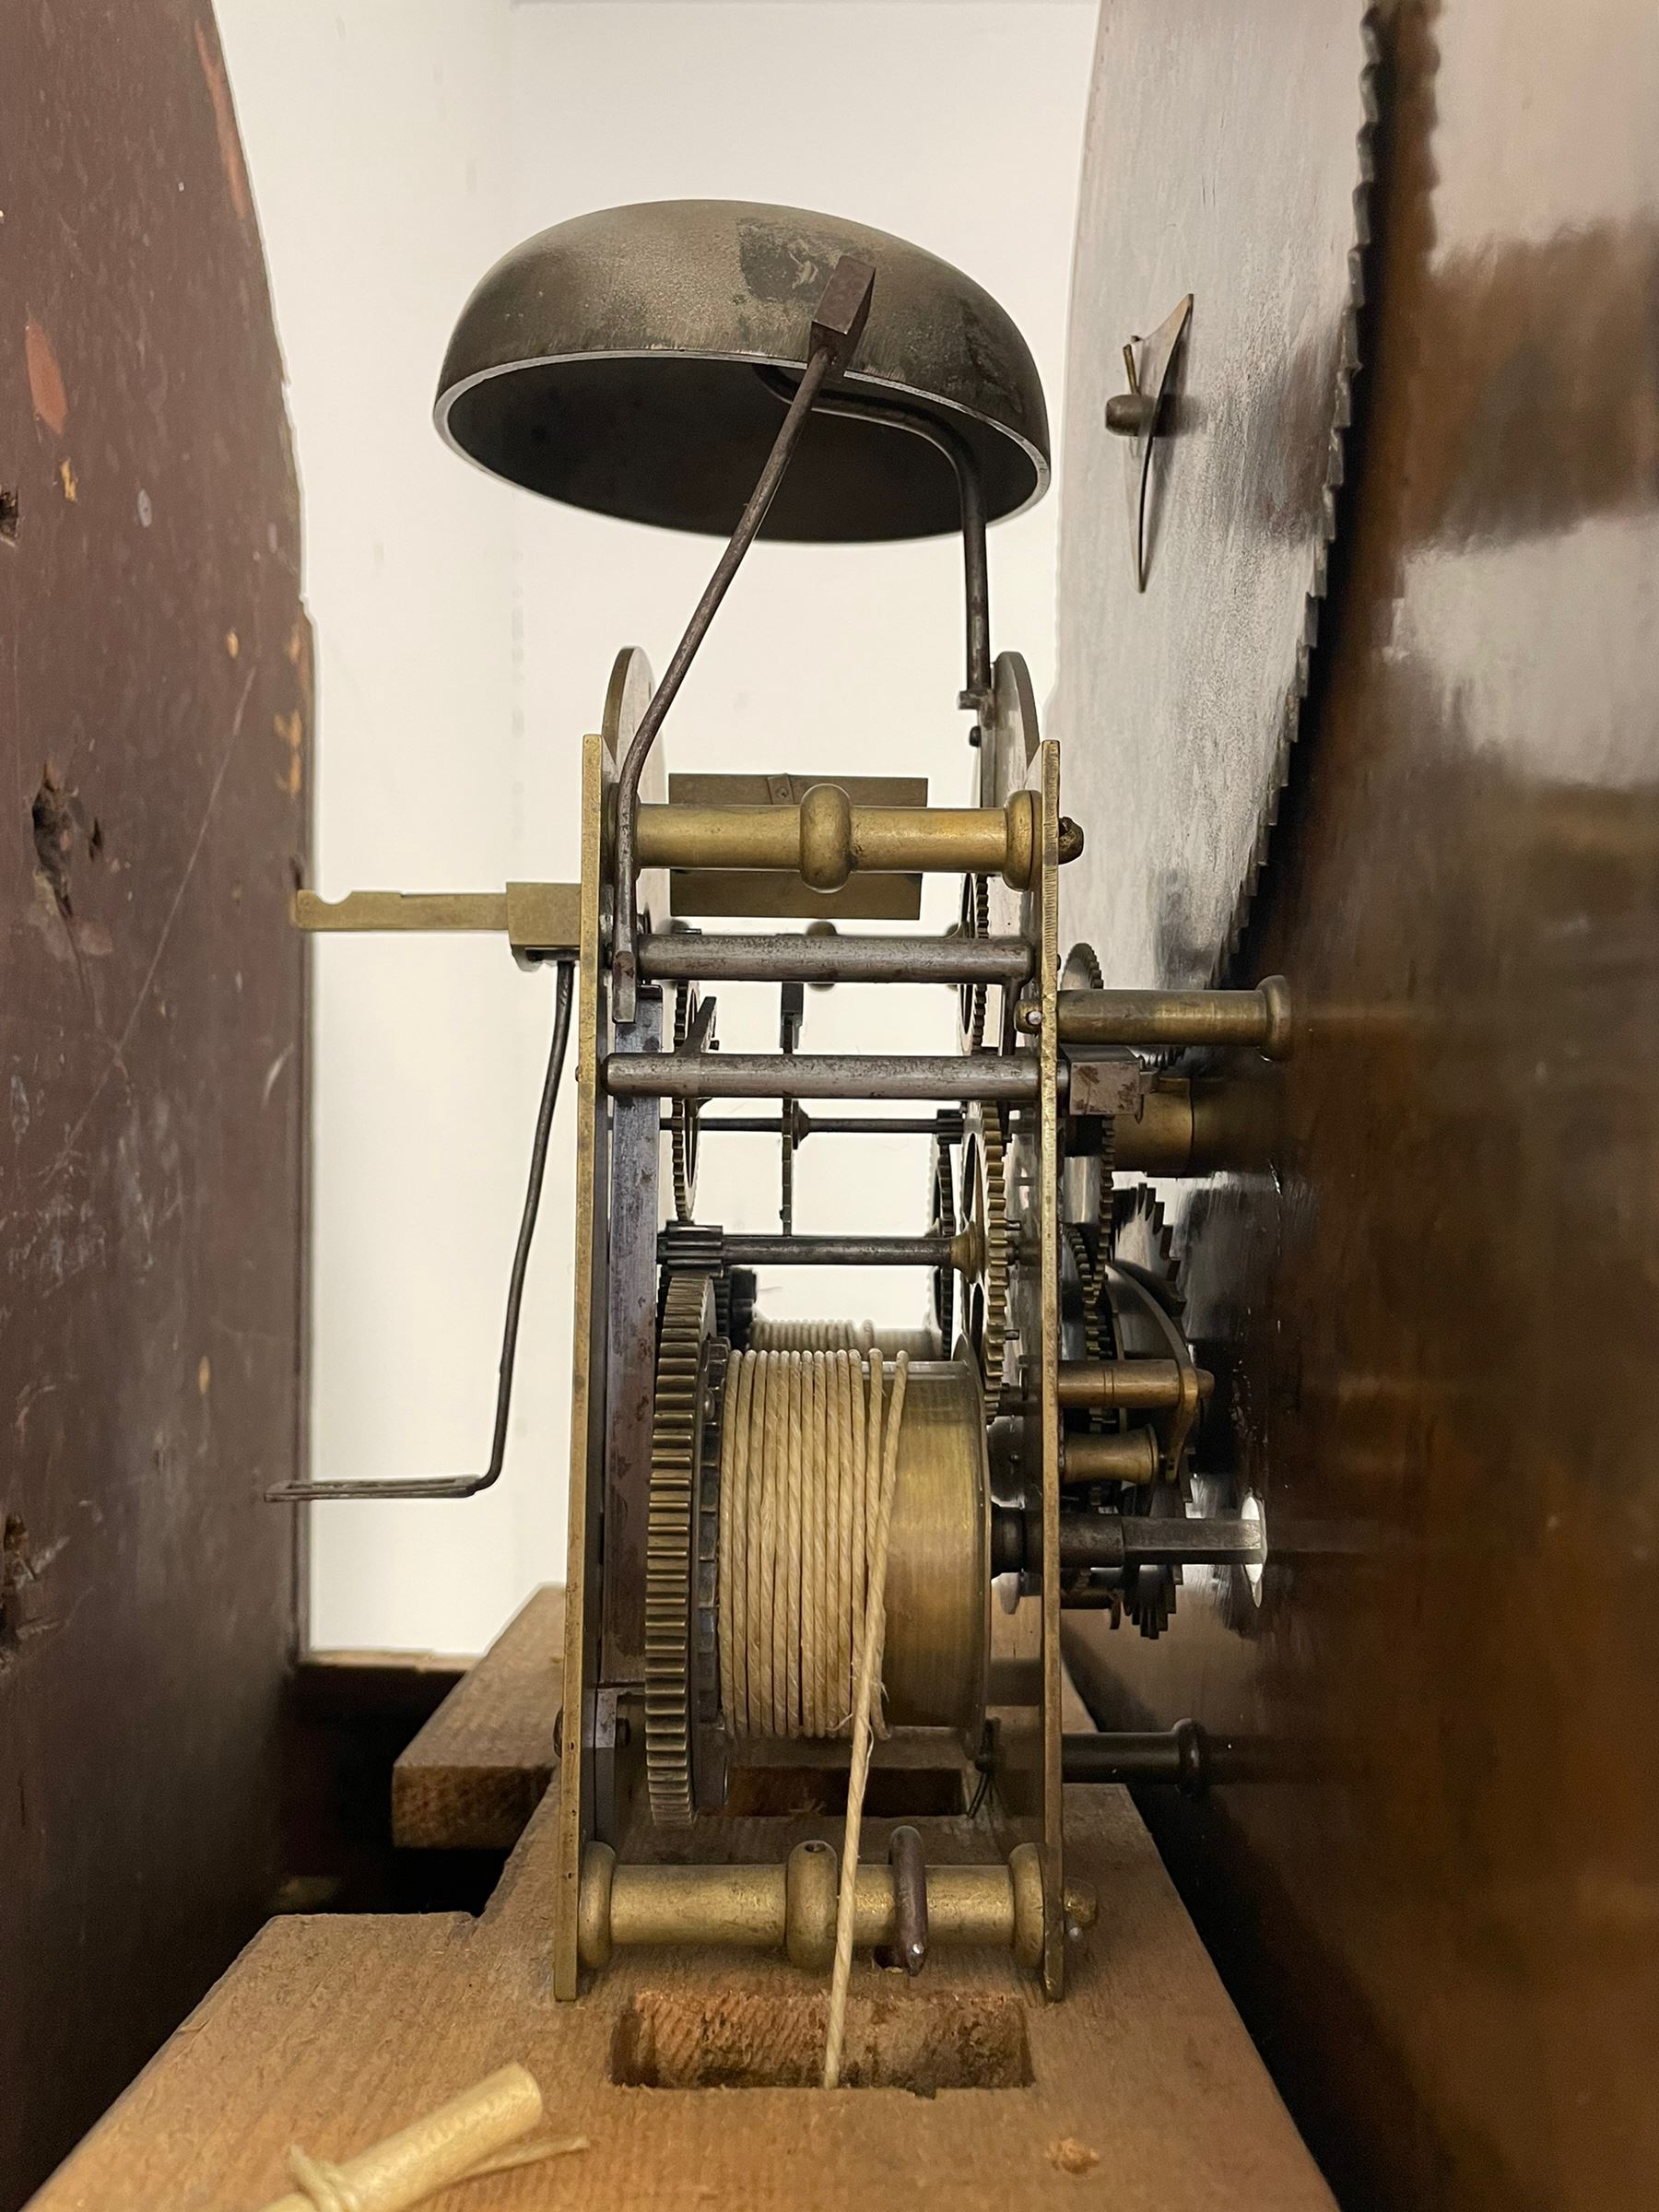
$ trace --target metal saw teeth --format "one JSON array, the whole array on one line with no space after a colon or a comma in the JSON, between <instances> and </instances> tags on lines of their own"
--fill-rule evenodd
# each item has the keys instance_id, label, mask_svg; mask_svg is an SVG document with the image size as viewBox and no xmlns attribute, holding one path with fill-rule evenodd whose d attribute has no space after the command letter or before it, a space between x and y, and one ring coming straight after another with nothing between
<instances>
[{"instance_id":1,"label":"metal saw teeth","mask_svg":"<svg viewBox=\"0 0 1659 2212\"><path fill-rule=\"evenodd\" d=\"M1359 81L1362 117L1356 137L1357 180L1352 195L1354 240L1347 252L1347 296L1338 340L1338 364L1321 501L1321 532L1297 646L1295 675L1285 701L1266 803L1228 929L1208 980L1218 985L1231 970L1250 917L1289 775L1292 749L1300 733L1301 710L1309 693L1312 656L1328 585L1330 548L1338 534L1338 496L1346 477L1346 436L1353 418L1353 379L1360 368L1359 317L1366 300L1364 257L1371 241L1371 197L1376 176L1376 144L1380 121L1379 84L1382 67L1381 11L1369 7L1359 26L1364 59Z\"/></svg>"}]
</instances>

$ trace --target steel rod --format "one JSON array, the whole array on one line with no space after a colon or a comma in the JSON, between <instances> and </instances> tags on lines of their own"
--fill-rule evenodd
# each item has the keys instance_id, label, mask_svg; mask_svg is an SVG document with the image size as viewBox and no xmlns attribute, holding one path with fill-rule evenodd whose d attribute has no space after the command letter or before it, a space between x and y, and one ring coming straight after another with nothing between
<instances>
[{"instance_id":1,"label":"steel rod","mask_svg":"<svg viewBox=\"0 0 1659 2212\"><path fill-rule=\"evenodd\" d=\"M793 1118L798 1143L814 1135L927 1135L950 1145L962 1141L960 1116L809 1116L799 1111ZM784 1117L777 1115L698 1115L699 1136L712 1133L780 1135ZM674 1124L665 1116L661 1123L662 1135L671 1135Z\"/></svg>"},{"instance_id":2,"label":"steel rod","mask_svg":"<svg viewBox=\"0 0 1659 2212\"><path fill-rule=\"evenodd\" d=\"M318 1501L330 1499L465 1499L491 1487L501 1475L507 1451L518 1338L525 1278L540 1207L552 1125L565 1062L575 988L576 962L566 958L558 966L552 1041L532 1139L526 1193L510 1274L498 1372L496 1405L489 1459L481 1473L447 1476L304 1481L272 1487L265 1492L267 1501Z\"/></svg>"},{"instance_id":3,"label":"steel rod","mask_svg":"<svg viewBox=\"0 0 1659 2212\"><path fill-rule=\"evenodd\" d=\"M1207 1778L1206 1743L1198 1724L1186 1718L1167 1731L1067 1733L1063 1743L1063 1772L1067 1783L1171 1783L1194 1794L1203 1788Z\"/></svg>"},{"instance_id":4,"label":"steel rod","mask_svg":"<svg viewBox=\"0 0 1659 2212\"><path fill-rule=\"evenodd\" d=\"M671 1098L756 1098L1030 1101L1038 1096L1038 1063L1034 1056L969 1055L744 1054L679 1053L609 1056L605 1066L606 1086L612 1096L653 1095Z\"/></svg>"},{"instance_id":5,"label":"steel rod","mask_svg":"<svg viewBox=\"0 0 1659 2212\"><path fill-rule=\"evenodd\" d=\"M826 394L818 402L818 412L877 423L924 439L946 457L956 478L963 549L966 677L964 700L982 720L991 712L994 683L990 622L986 510L981 473L971 447L951 426L924 410L900 400L879 399L841 389ZM782 400L791 396L790 380L781 371L762 368L759 375Z\"/></svg>"},{"instance_id":6,"label":"steel rod","mask_svg":"<svg viewBox=\"0 0 1659 2212\"><path fill-rule=\"evenodd\" d=\"M930 982L953 985L982 983L1018 985L1030 978L1032 961L1031 947L1018 937L964 938L870 935L721 935L684 932L647 935L640 944L641 975L658 981L852 982Z\"/></svg>"},{"instance_id":7,"label":"steel rod","mask_svg":"<svg viewBox=\"0 0 1659 2212\"><path fill-rule=\"evenodd\" d=\"M1060 1565L1064 1571L1114 1571L1140 1564L1260 1566L1266 1557L1259 1523L1237 1517L1180 1518L1102 1512L1062 1514L1058 1534ZM1032 1529L1024 1507L997 1505L993 1512L993 1571L1038 1571L1030 1546Z\"/></svg>"},{"instance_id":8,"label":"steel rod","mask_svg":"<svg viewBox=\"0 0 1659 2212\"><path fill-rule=\"evenodd\" d=\"M1237 1517L1163 1518L1147 1515L1124 1515L1122 1522L1124 1558L1127 1563L1207 1564L1260 1565L1265 1555L1259 1522Z\"/></svg>"},{"instance_id":9,"label":"steel rod","mask_svg":"<svg viewBox=\"0 0 1659 2212\"><path fill-rule=\"evenodd\" d=\"M756 485L631 741L618 781L617 809L617 907L612 976L621 1018L631 1019L636 977L635 931L636 820L639 788L644 764L660 727L747 550L759 532L808 419L814 401L832 364L832 351L826 345L813 353Z\"/></svg>"},{"instance_id":10,"label":"steel rod","mask_svg":"<svg viewBox=\"0 0 1659 2212\"><path fill-rule=\"evenodd\" d=\"M618 1020L632 1021L637 983L636 818L641 772L661 725L741 563L762 525L828 376L852 356L864 331L875 281L875 269L853 255L840 257L819 299L809 330L810 353L762 469L663 677L647 705L623 760L618 784L616 845L617 891L612 967L613 997Z\"/></svg>"},{"instance_id":11,"label":"steel rod","mask_svg":"<svg viewBox=\"0 0 1659 2212\"><path fill-rule=\"evenodd\" d=\"M727 1235L723 1238L723 1252L727 1265L755 1267L775 1265L875 1265L935 1268L952 1265L952 1237L940 1234L912 1237L881 1236Z\"/></svg>"}]
</instances>

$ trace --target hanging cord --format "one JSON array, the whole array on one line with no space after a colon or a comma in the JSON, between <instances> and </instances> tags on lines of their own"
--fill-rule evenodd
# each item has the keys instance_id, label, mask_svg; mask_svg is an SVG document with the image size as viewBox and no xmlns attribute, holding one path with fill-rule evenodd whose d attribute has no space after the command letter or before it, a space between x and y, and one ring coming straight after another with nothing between
<instances>
[{"instance_id":1,"label":"hanging cord","mask_svg":"<svg viewBox=\"0 0 1659 2212\"><path fill-rule=\"evenodd\" d=\"M908 1375L908 1354L900 1353L897 1361L884 1441L881 1427L881 1355L872 1354L869 1400L872 1456L878 1456L881 1473L877 1524L872 1549L866 1609L857 1659L853 1725L823 2080L826 2089L839 2086L853 1949L862 1812L881 1695L881 1657L885 1636L885 1591L900 1426Z\"/></svg>"},{"instance_id":2,"label":"hanging cord","mask_svg":"<svg viewBox=\"0 0 1659 2212\"><path fill-rule=\"evenodd\" d=\"M312 1500L336 1498L467 1498L491 1487L501 1474L506 1451L523 1295L542 1194L550 1137L567 1050L574 984L574 961L559 962L551 1046L534 1131L525 1199L509 1280L490 1458L482 1474L431 1477L403 1477L289 1484L268 1488L265 1496L271 1501Z\"/></svg>"}]
</instances>

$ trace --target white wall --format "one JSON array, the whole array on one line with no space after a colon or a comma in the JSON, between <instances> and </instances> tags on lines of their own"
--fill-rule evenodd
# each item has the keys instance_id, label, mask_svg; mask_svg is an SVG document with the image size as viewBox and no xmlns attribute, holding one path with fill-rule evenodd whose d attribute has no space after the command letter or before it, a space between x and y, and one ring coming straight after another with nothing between
<instances>
[{"instance_id":1,"label":"white wall","mask_svg":"<svg viewBox=\"0 0 1659 2212\"><path fill-rule=\"evenodd\" d=\"M316 888L476 888L576 870L577 737L596 722L614 651L635 642L662 668L714 557L711 542L610 524L513 492L460 464L429 429L430 395L449 328L472 283L521 236L591 206L666 195L731 195L828 208L914 238L984 282L1023 327L1057 406L1076 183L1095 11L1076 0L218 0L222 29L271 268L304 495L307 596L319 641ZM501 1305L546 1039L550 989L487 942L324 941L316 959L312 1462L318 1478L475 1467L487 1451ZM924 772L945 801L967 789L958 552L941 542L876 549L762 547L752 554L668 724L671 765ZM482 1649L530 1587L560 1572L566 1504L571 1169L569 1114L562 1112L525 1313L509 1469L497 1491L464 1504L335 1504L313 1510L312 1634L318 1643ZM925 1142L817 1139L799 1156L796 1226L903 1229L924 1220ZM1027 653L1041 697L1053 675L1053 499L992 535L994 640ZM809 1047L951 1049L947 994L842 992L808 996ZM699 1214L737 1229L776 1227L776 1146L761 1139L706 1143ZM829 1277L777 1283L769 1310L915 1317L917 1279ZM723 991L720 1032L729 1048L775 1043L774 995ZM926 919L948 921L955 891L936 884Z\"/></svg>"}]
</instances>

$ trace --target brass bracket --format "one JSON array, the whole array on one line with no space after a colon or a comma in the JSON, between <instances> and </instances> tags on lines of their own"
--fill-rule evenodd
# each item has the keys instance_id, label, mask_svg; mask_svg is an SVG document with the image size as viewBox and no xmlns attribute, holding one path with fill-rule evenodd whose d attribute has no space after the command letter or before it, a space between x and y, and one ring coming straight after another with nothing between
<instances>
[{"instance_id":1,"label":"brass bracket","mask_svg":"<svg viewBox=\"0 0 1659 2212\"><path fill-rule=\"evenodd\" d=\"M291 912L293 925L307 933L396 934L504 934L515 957L534 960L577 951L580 935L580 885L564 883L516 882L495 893L409 893L376 890L354 892L331 902L306 889L295 891Z\"/></svg>"}]
</instances>

